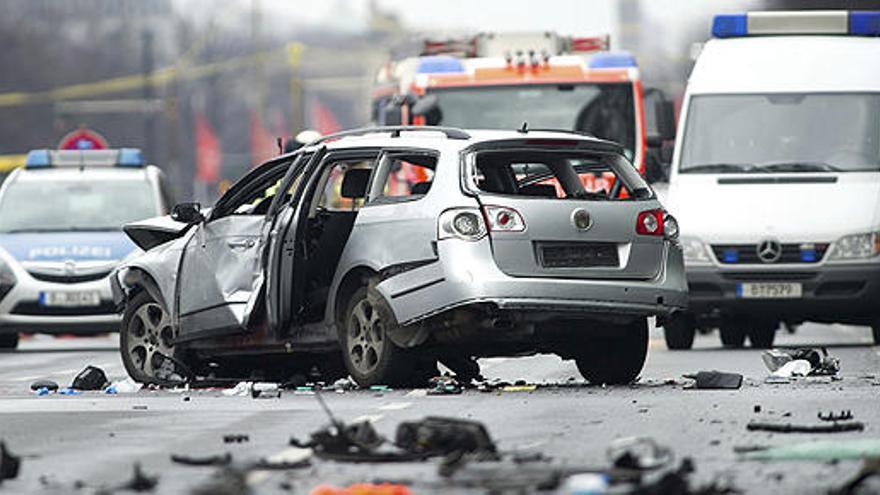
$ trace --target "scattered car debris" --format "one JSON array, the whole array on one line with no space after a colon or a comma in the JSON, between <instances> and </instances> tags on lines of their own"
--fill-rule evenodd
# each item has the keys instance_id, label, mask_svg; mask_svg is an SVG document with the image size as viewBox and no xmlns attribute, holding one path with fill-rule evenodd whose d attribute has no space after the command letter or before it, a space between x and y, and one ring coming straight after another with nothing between
<instances>
[{"instance_id":1,"label":"scattered car debris","mask_svg":"<svg viewBox=\"0 0 880 495\"><path fill-rule=\"evenodd\" d=\"M35 381L31 383L30 388L33 391L37 391L44 388L51 392L57 391L59 387L58 383L51 380L45 379L41 379Z\"/></svg>"},{"instance_id":2,"label":"scattered car debris","mask_svg":"<svg viewBox=\"0 0 880 495\"><path fill-rule=\"evenodd\" d=\"M464 388L454 377L448 376L433 377L429 382L429 388L426 395L455 395L463 393Z\"/></svg>"},{"instance_id":3,"label":"scattered car debris","mask_svg":"<svg viewBox=\"0 0 880 495\"><path fill-rule=\"evenodd\" d=\"M836 376L840 369L839 359L832 357L828 354L827 349L823 347L818 349L802 348L790 350L778 349L773 349L766 351L762 354L762 359L767 367L771 372L771 376L786 378L794 376ZM799 364L790 364L796 362Z\"/></svg>"},{"instance_id":4,"label":"scattered car debris","mask_svg":"<svg viewBox=\"0 0 880 495\"><path fill-rule=\"evenodd\" d=\"M146 475L143 471L140 463L135 463L132 478L118 487L118 490L127 490L137 492L146 492L154 490L158 483L158 476L154 476Z\"/></svg>"},{"instance_id":5,"label":"scattered car debris","mask_svg":"<svg viewBox=\"0 0 880 495\"><path fill-rule=\"evenodd\" d=\"M277 383L261 382L255 382L250 388L252 398L281 398L281 389Z\"/></svg>"},{"instance_id":6,"label":"scattered car debris","mask_svg":"<svg viewBox=\"0 0 880 495\"><path fill-rule=\"evenodd\" d=\"M330 485L320 485L309 492L309 495L412 495L413 492L407 486L402 484L378 483L365 484L364 483L351 485L345 488L341 488Z\"/></svg>"},{"instance_id":7,"label":"scattered car debris","mask_svg":"<svg viewBox=\"0 0 880 495\"><path fill-rule=\"evenodd\" d=\"M225 396L246 396L251 394L251 390L254 382L242 381L237 383L234 387L227 389L223 390L222 393Z\"/></svg>"},{"instance_id":8,"label":"scattered car debris","mask_svg":"<svg viewBox=\"0 0 880 495\"><path fill-rule=\"evenodd\" d=\"M820 420L825 421L833 422L838 421L845 421L854 419L854 415L853 415L851 410L842 410L840 413L836 414L832 411L831 411L823 415L821 411L817 415Z\"/></svg>"},{"instance_id":9,"label":"scattered car debris","mask_svg":"<svg viewBox=\"0 0 880 495\"><path fill-rule=\"evenodd\" d=\"M343 392L353 390L357 388L356 383L349 377L336 380L332 385L331 388L338 392Z\"/></svg>"},{"instance_id":10,"label":"scattered car debris","mask_svg":"<svg viewBox=\"0 0 880 495\"><path fill-rule=\"evenodd\" d=\"M716 371L701 371L695 374L689 374L682 376L696 381L690 388L697 389L737 389L741 388L743 380L743 375L739 374Z\"/></svg>"},{"instance_id":11,"label":"scattered car debris","mask_svg":"<svg viewBox=\"0 0 880 495\"><path fill-rule=\"evenodd\" d=\"M137 392L142 389L142 385L136 382L130 377L120 381L115 382L104 388L104 392L110 394L124 394Z\"/></svg>"},{"instance_id":12,"label":"scattered car debris","mask_svg":"<svg viewBox=\"0 0 880 495\"><path fill-rule=\"evenodd\" d=\"M816 424L773 423L753 421L747 424L748 431L767 431L779 433L833 433L855 431L864 431L865 425L860 422L839 422Z\"/></svg>"},{"instance_id":13,"label":"scattered car debris","mask_svg":"<svg viewBox=\"0 0 880 495\"><path fill-rule=\"evenodd\" d=\"M628 437L615 440L607 447L606 456L617 469L654 470L668 465L673 459L672 453L668 448L660 446L656 441L647 437Z\"/></svg>"},{"instance_id":14,"label":"scattered car debris","mask_svg":"<svg viewBox=\"0 0 880 495\"><path fill-rule=\"evenodd\" d=\"M462 419L441 417L428 417L418 421L400 423L397 428L395 438L395 445L400 448L410 453L435 456L440 455L446 455L455 452L482 454L485 458L498 459L497 449L485 426L480 422Z\"/></svg>"},{"instance_id":15,"label":"scattered car debris","mask_svg":"<svg viewBox=\"0 0 880 495\"><path fill-rule=\"evenodd\" d=\"M104 371L94 366L88 366L78 373L71 384L70 388L76 390L81 390L92 391L101 390L110 385L110 383Z\"/></svg>"},{"instance_id":16,"label":"scattered car debris","mask_svg":"<svg viewBox=\"0 0 880 495\"><path fill-rule=\"evenodd\" d=\"M2 484L3 480L16 478L18 475L21 463L21 458L9 452L4 442L0 440L0 484Z\"/></svg>"},{"instance_id":17,"label":"scattered car debris","mask_svg":"<svg viewBox=\"0 0 880 495\"><path fill-rule=\"evenodd\" d=\"M232 461L232 455L228 452L221 455L213 455L200 457L176 454L172 454L170 457L171 461L178 464L193 466L228 466Z\"/></svg>"},{"instance_id":18,"label":"scattered car debris","mask_svg":"<svg viewBox=\"0 0 880 495\"><path fill-rule=\"evenodd\" d=\"M197 486L191 491L191 495L250 495L252 492L247 482L247 471L230 465L219 468L207 481Z\"/></svg>"},{"instance_id":19,"label":"scattered car debris","mask_svg":"<svg viewBox=\"0 0 880 495\"><path fill-rule=\"evenodd\" d=\"M245 434L228 434L223 436L223 442L228 444L229 443L242 443L250 441L249 435Z\"/></svg>"}]
</instances>

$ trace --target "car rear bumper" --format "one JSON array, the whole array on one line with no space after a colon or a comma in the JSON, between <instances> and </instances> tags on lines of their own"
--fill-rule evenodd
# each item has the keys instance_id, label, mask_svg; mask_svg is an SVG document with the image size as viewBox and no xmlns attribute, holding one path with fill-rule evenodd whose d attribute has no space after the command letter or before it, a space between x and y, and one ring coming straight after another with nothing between
<instances>
[{"instance_id":1,"label":"car rear bumper","mask_svg":"<svg viewBox=\"0 0 880 495\"><path fill-rule=\"evenodd\" d=\"M687 294L680 248L674 246L665 250L663 269L653 280L572 279L549 277L515 277L507 275L499 270L493 260L489 243L450 240L438 242L438 260L383 280L376 287L389 302L399 322L407 324L459 307L486 303L495 305L499 310L518 311L533 314L580 314L585 315L612 314L642 316L665 315L687 307Z\"/></svg>"},{"instance_id":2,"label":"car rear bumper","mask_svg":"<svg viewBox=\"0 0 880 495\"><path fill-rule=\"evenodd\" d=\"M38 281L20 272L16 274L18 279L12 289L0 302L0 333L68 333L85 334L104 333L118 330L121 320L112 299L110 284L108 278L88 282L68 284ZM100 296L100 304L96 306L68 307L48 307L40 304L40 293L48 291L84 291L97 292Z\"/></svg>"},{"instance_id":3,"label":"car rear bumper","mask_svg":"<svg viewBox=\"0 0 880 495\"><path fill-rule=\"evenodd\" d=\"M860 324L869 322L880 314L880 263L866 262L865 263L827 264L811 267L760 266L755 269L740 267L736 269L724 269L714 266L688 266L687 279L690 292L690 309L699 316L713 313L745 314L783 319ZM744 282L788 282L801 284L803 296L793 299L744 299L737 296L737 285Z\"/></svg>"}]
</instances>

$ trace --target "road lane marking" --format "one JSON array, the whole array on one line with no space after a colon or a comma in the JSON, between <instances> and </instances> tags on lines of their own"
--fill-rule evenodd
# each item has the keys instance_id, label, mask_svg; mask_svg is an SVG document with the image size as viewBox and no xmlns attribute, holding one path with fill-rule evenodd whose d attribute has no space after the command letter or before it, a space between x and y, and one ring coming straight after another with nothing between
<instances>
[{"instance_id":1,"label":"road lane marking","mask_svg":"<svg viewBox=\"0 0 880 495\"><path fill-rule=\"evenodd\" d=\"M413 404L410 402L393 402L379 407L380 410L392 411L393 410L400 410L408 408Z\"/></svg>"}]
</instances>

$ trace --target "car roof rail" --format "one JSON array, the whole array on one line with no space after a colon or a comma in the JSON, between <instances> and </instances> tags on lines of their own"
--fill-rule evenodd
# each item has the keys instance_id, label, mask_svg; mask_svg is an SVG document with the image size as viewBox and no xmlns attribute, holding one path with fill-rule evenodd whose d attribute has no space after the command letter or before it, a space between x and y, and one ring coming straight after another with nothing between
<instances>
[{"instance_id":1,"label":"car roof rail","mask_svg":"<svg viewBox=\"0 0 880 495\"><path fill-rule=\"evenodd\" d=\"M466 140L471 138L471 135L462 129L450 127L432 126L378 126L376 127L367 127L343 131L327 135L309 143L309 146L318 144L329 141L346 137L360 136L377 133L390 133L392 138L400 137L400 132L418 132L420 131L439 132L444 134L446 138L451 139Z\"/></svg>"},{"instance_id":2,"label":"car roof rail","mask_svg":"<svg viewBox=\"0 0 880 495\"><path fill-rule=\"evenodd\" d=\"M522 134L526 134L530 132L548 132L557 133L572 134L584 137L597 138L594 134L584 131L556 128L529 128L525 125L516 131Z\"/></svg>"}]
</instances>

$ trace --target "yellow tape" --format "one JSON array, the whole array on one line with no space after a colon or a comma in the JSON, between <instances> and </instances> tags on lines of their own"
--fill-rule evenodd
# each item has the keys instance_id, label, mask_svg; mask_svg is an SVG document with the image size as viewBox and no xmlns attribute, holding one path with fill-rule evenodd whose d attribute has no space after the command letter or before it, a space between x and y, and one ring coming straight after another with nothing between
<instances>
[{"instance_id":1,"label":"yellow tape","mask_svg":"<svg viewBox=\"0 0 880 495\"><path fill-rule=\"evenodd\" d=\"M26 159L26 154L12 154L10 155L0 155L0 173L5 173L11 171L16 168L23 167L25 163Z\"/></svg>"}]
</instances>

